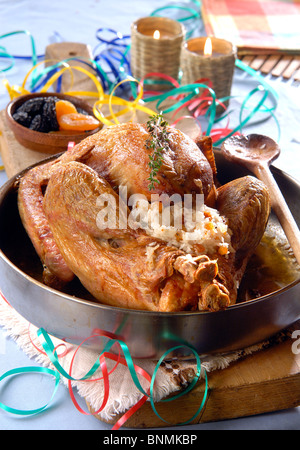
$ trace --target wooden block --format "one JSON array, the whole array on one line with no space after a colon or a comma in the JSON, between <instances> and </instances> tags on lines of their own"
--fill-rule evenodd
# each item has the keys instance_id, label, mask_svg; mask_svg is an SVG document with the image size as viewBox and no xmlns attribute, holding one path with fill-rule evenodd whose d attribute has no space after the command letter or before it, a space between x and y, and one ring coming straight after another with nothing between
<instances>
[{"instance_id":1,"label":"wooden block","mask_svg":"<svg viewBox=\"0 0 300 450\"><path fill-rule=\"evenodd\" d=\"M293 77L295 81L300 81L300 69L298 69L296 73L295 73Z\"/></svg>"},{"instance_id":2,"label":"wooden block","mask_svg":"<svg viewBox=\"0 0 300 450\"><path fill-rule=\"evenodd\" d=\"M252 55L248 55L244 56L243 58L241 58L244 64L249 65L251 65L251 63L254 59L255 57Z\"/></svg>"},{"instance_id":3,"label":"wooden block","mask_svg":"<svg viewBox=\"0 0 300 450\"><path fill-rule=\"evenodd\" d=\"M47 45L45 53L46 66L54 64L60 61L68 60L70 58L78 58L92 64L93 56L90 46L81 43L69 42L63 42ZM96 92L97 90L93 81L85 74L79 70L73 69L72 73L74 78L73 80L69 72L67 70L62 77L61 92L73 91L89 91ZM83 62L72 59L66 62L72 67L77 66L83 68L94 75L96 73Z\"/></svg>"},{"instance_id":4,"label":"wooden block","mask_svg":"<svg viewBox=\"0 0 300 450\"><path fill-rule=\"evenodd\" d=\"M296 354L292 352L292 345L295 341L289 338L286 341L237 361L224 370L219 370L208 374L208 383L209 387L208 396L205 406L192 423L202 423L249 416L296 407L300 405L300 353ZM145 403L138 411L129 418L123 427L140 428L166 427L170 424L176 425L190 419L195 414L201 403L204 391L204 384L202 380L191 392L171 402L160 402L156 404L157 411L169 424L161 421L154 412L149 402ZM300 320L291 329L300 330ZM120 415L109 423L114 424L122 416ZM89 404L89 410L93 412Z\"/></svg>"}]
</instances>

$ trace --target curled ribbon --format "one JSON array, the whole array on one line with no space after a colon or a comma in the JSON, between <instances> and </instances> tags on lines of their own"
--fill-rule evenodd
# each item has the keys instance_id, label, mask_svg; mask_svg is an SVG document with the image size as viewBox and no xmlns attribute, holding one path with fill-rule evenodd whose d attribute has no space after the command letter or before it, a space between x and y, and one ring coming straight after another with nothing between
<instances>
[{"instance_id":1,"label":"curled ribbon","mask_svg":"<svg viewBox=\"0 0 300 450\"><path fill-rule=\"evenodd\" d=\"M127 345L121 339L116 338L114 334L99 330L93 335L83 341L74 352L70 366L69 373L64 369L59 360L65 353L58 355L57 350L59 346L55 347L48 333L42 327L36 332L42 346L43 350L35 346L40 352L47 355L54 367L54 369L42 367L31 367L19 368L8 371L0 377L0 382L11 376L27 373L42 373L55 376L55 384L53 392L49 402L39 408L27 410L19 409L10 407L0 402L0 408L10 413L18 415L32 415L40 413L48 408L57 390L61 376L68 380L68 387L71 398L78 411L85 415L98 414L103 410L107 403L109 396L109 375L113 373L116 368L119 364L126 366L137 389L141 392L141 399L123 415L114 425L113 430L117 430L149 399L154 412L162 421L169 423L157 413L154 401L154 390L156 375L161 364L168 354L173 352L183 347L187 347L195 356L197 363L197 368L195 376L187 388L175 396L161 401L169 402L178 398L188 393L194 388L200 377L201 373L201 362L198 354L194 347L186 343L181 344L172 348L163 354L159 360L151 377L145 370L134 363ZM104 393L103 400L99 409L92 413L88 413L79 406L72 391L72 381L91 382L95 382L103 379ZM89 339L100 336L109 339L95 362L85 375L78 379L72 377L72 371L74 360L78 350ZM205 389L202 401L198 409L192 418L180 424L181 425L190 423L199 413L202 409L207 398L208 386L206 373L204 370ZM148 382L149 386L146 390L142 387L138 375L140 375ZM106 358L115 362L114 366L109 372L106 363ZM116 343L119 347L119 351L118 355L109 351ZM102 377L93 378L98 369L101 369ZM119 356L122 349L123 357Z\"/></svg>"},{"instance_id":2,"label":"curled ribbon","mask_svg":"<svg viewBox=\"0 0 300 450\"><path fill-rule=\"evenodd\" d=\"M149 16L160 16L162 12L172 11L178 13L179 17L177 17L178 22L184 22L187 28L187 23L188 21L190 30L187 30L187 38L189 38L194 32L199 23L201 16L200 7L201 9L201 2L197 0L191 0L191 3L194 3L195 7L191 7L184 5L176 4L172 5L168 5L155 9ZM185 13L187 15L181 15Z\"/></svg>"},{"instance_id":3,"label":"curled ribbon","mask_svg":"<svg viewBox=\"0 0 300 450\"><path fill-rule=\"evenodd\" d=\"M102 331L98 331L101 335L109 338L109 340L100 354L97 360L87 374L78 380L74 379L71 375L66 372L59 362L55 349L50 337L45 330L41 328L37 333L41 340L42 345L49 358L59 373L69 380L69 389L70 387L70 381L86 381L93 376L100 366L104 369L103 373L104 385L108 391L108 376L104 358L107 357L128 367L132 379L138 390L142 393L142 397L139 402L114 425L113 429L117 429L124 424L127 419L149 398L153 409L156 415L166 423L169 423L158 414L155 407L153 391L157 372L162 362L170 352L172 353L182 347L188 347L195 357L197 362L197 372L194 378L188 387L177 395L169 399L163 400L168 402L178 398L192 390L198 381L201 374L201 362L198 354L194 347L186 343L176 346L165 352L159 360L156 366L152 377L143 369L138 366L134 363L127 345L121 340L115 338L113 334ZM206 371L204 375L205 381L205 389L202 401L198 409L192 418L180 424L181 425L190 423L201 411L207 398L208 386ZM112 353L109 351L115 343L119 345L124 355L124 359ZM145 391L140 382L138 377L138 373L142 375L150 384L149 390ZM98 413L104 408L108 397L107 391ZM82 412L81 408L78 409Z\"/></svg>"},{"instance_id":4,"label":"curled ribbon","mask_svg":"<svg viewBox=\"0 0 300 450\"><path fill-rule=\"evenodd\" d=\"M104 93L103 87L95 75L81 66L70 66L68 63L69 60L65 60L47 68L43 73L47 77L39 92L43 93L48 91L50 88L66 71L71 74L71 88L65 94L77 96L91 97L96 99L94 106L94 114L100 122L108 126L120 123L117 117L124 115L129 112L135 113L136 109L142 111L148 115L153 115L154 111L142 104L143 92L142 86L136 98L132 101L116 96L115 93L118 87L128 82L131 86L134 83L140 84L138 81L131 77L123 80L113 87L112 91L109 95ZM91 79L96 87L96 92L92 91L76 91L72 90L73 79L74 77L73 70L82 72ZM26 75L21 86L10 86L7 80L3 80L7 89L11 99L23 94L31 93L26 87L32 73L44 62L39 62L36 66L32 67ZM104 104L109 106L110 115L105 115L100 111ZM114 113L113 106L124 107L119 111ZM41 75L36 76L35 82L41 82ZM55 68L55 74L52 73ZM47 76L50 72L50 77Z\"/></svg>"},{"instance_id":5,"label":"curled ribbon","mask_svg":"<svg viewBox=\"0 0 300 450\"><path fill-rule=\"evenodd\" d=\"M31 367L16 368L8 371L1 376L0 377L0 382L9 377L26 373L40 373L49 375L53 376L55 380L55 384L53 392L49 401L44 405L40 407L35 409L25 410L17 409L4 404L0 401L0 408L8 412L13 414L26 416L27 415L34 415L40 413L48 408L55 395L59 385L60 377L59 373L55 370L49 369L51 368L29 366Z\"/></svg>"},{"instance_id":6,"label":"curled ribbon","mask_svg":"<svg viewBox=\"0 0 300 450\"><path fill-rule=\"evenodd\" d=\"M56 91L60 91L61 78L64 72L68 71L71 76L71 85L74 77L73 70L79 70L93 81L96 87L96 92L79 91L69 90L67 94L95 98L94 113L98 120L108 126L120 123L118 118L131 112L130 121L134 119L136 111L142 111L149 116L156 113L144 104L148 102L156 102L156 112L168 113L173 112L173 126L188 116L175 117L183 108L187 107L197 126L202 130L203 126L200 122L200 118L204 117L207 121L207 128L203 133L212 137L214 145L218 146L227 138L233 134L238 134L242 132L242 128L248 124L258 112L267 114L275 120L278 130L278 141L280 137L280 127L275 115L278 99L278 95L259 73L246 65L241 60L236 59L236 67L246 72L259 82L259 86L248 94L242 103L239 115L239 124L231 129L228 122L223 128L213 126L230 114L223 102L230 99L230 96L225 99L217 99L212 88L210 80L198 80L189 85L182 86L178 81L159 73L149 73L141 80L134 80L131 75L130 66L130 60L126 57L130 49L129 40L130 36L124 36L120 33L112 29L100 28L96 34L99 44L104 47L100 53L94 55L94 60L88 60L72 58L53 64L45 68L39 73L40 66L43 61L37 62L38 57L36 53L34 40L28 31L9 33L0 37L4 38L15 34L24 33L28 35L31 41L33 66L26 76L21 86L10 86L7 79L3 80L11 99L20 95L38 91L45 92L57 81ZM175 9L188 11L190 15L177 20L182 21L194 18L199 18L199 4L198 0L193 0L196 9L178 5L163 7L153 11L152 15L156 15L167 9ZM151 90L151 86L158 81L154 79L159 77L160 83L167 85L168 91L159 92ZM261 93L262 97L254 107L250 107L250 99L257 97L257 93ZM89 70L79 66L69 66L72 59L88 66ZM224 114L217 118L216 108L219 104L224 110ZM162 104L169 99L173 100L173 105L163 109ZM109 74L101 65L102 60L109 66ZM273 106L268 107L265 100L273 99ZM108 106L109 114L102 113L104 105ZM124 91L122 97L115 95L118 89ZM132 99L127 96L129 86ZM25 87L30 79L30 88ZM251 111L244 118L246 110Z\"/></svg>"}]
</instances>

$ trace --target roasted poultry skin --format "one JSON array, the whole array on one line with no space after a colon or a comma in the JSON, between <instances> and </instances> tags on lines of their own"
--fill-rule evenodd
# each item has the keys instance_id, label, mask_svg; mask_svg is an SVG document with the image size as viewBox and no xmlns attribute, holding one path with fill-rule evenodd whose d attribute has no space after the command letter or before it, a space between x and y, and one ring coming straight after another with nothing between
<instances>
[{"instance_id":1,"label":"roasted poultry skin","mask_svg":"<svg viewBox=\"0 0 300 450\"><path fill-rule=\"evenodd\" d=\"M87 138L73 148L64 153L57 159L32 169L21 179L18 194L18 203L20 215L25 228L44 266L44 280L46 284L59 286L60 282L69 282L75 276L62 258L43 210L43 192L55 167L70 161L80 161L95 170L97 174L107 180L113 188L123 184L128 188L128 195L139 193L150 197L147 180L150 172L148 165L149 156L146 150L146 141L149 137L145 125L127 123L110 127ZM159 178L160 183L153 192L157 194L165 193L171 195L175 193L182 194L191 192L203 193L206 199L210 196L214 197L213 171L208 161L194 141L178 130L169 127L170 137L170 150L164 157L164 163Z\"/></svg>"},{"instance_id":2,"label":"roasted poultry skin","mask_svg":"<svg viewBox=\"0 0 300 450\"><path fill-rule=\"evenodd\" d=\"M98 197L103 194L115 197L118 205L117 187L126 185L129 195L139 193L151 199L148 187L149 167L149 154L145 145L148 135L145 125L130 123L107 128L88 138L56 159L29 170L20 181L18 199L20 215L26 230L44 266L44 283L57 287L77 276L86 289L99 301L108 305L132 309L168 312L191 310L217 311L235 303L239 284L249 259L262 237L268 220L270 210L268 193L263 183L253 177L243 177L217 189L214 183L216 172L210 138L198 140L197 144L178 130L169 127L171 144L159 173L159 182L154 193L179 194L203 194L206 203L216 208L227 220L232 236L232 250L228 255L206 254L200 251L189 253L160 239L150 236L142 229L98 228L96 219L99 212ZM146 255L149 248L153 249L150 260ZM121 214L117 207L117 217ZM126 214L131 213L127 207Z\"/></svg>"},{"instance_id":3,"label":"roasted poultry skin","mask_svg":"<svg viewBox=\"0 0 300 450\"><path fill-rule=\"evenodd\" d=\"M173 311L197 308L199 284L204 280L214 281L216 262L191 260L181 251L147 235L141 230L99 229L96 224L97 208L97 198L102 194L116 195L110 185L87 166L77 162L70 162L58 167L49 181L44 200L45 213L60 250L69 267L79 278L84 286L101 302L116 306L157 311ZM158 245L151 262L146 259L146 247L153 244ZM184 261L191 265L189 272L184 268ZM196 279L194 283L187 282L186 279L192 276Z\"/></svg>"}]
</instances>

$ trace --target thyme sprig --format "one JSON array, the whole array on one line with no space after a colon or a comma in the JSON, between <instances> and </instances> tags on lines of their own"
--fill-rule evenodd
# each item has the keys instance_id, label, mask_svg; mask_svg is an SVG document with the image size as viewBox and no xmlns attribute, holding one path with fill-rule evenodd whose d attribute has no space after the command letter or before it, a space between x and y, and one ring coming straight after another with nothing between
<instances>
[{"instance_id":1,"label":"thyme sprig","mask_svg":"<svg viewBox=\"0 0 300 450\"><path fill-rule=\"evenodd\" d=\"M151 137L146 140L146 150L152 150L152 154L148 155L150 160L148 164L151 170L148 180L150 182L148 186L149 190L155 189L155 183L158 184L161 182L157 179L157 175L162 165L163 161L163 152L169 148L169 140L167 128L168 124L163 117L161 113L150 117L147 123L147 129Z\"/></svg>"}]
</instances>

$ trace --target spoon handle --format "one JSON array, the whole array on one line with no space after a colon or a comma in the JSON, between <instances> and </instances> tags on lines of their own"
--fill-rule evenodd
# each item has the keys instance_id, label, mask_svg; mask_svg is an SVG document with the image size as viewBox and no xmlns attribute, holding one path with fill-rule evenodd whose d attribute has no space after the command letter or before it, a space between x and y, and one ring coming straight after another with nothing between
<instances>
[{"instance_id":1,"label":"spoon handle","mask_svg":"<svg viewBox=\"0 0 300 450\"><path fill-rule=\"evenodd\" d=\"M255 169L255 174L260 180L264 182L268 189L270 194L271 205L284 231L295 256L299 265L300 265L300 232L298 227L283 196L267 164L258 164Z\"/></svg>"}]
</instances>

